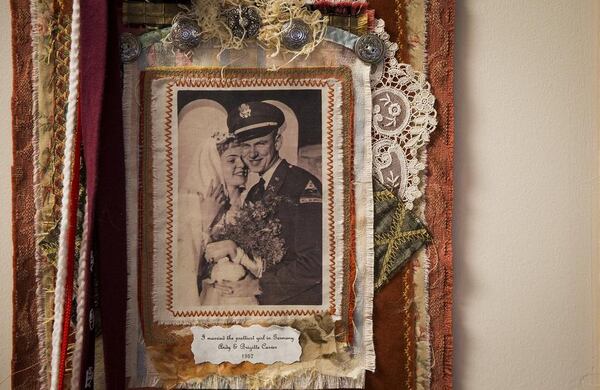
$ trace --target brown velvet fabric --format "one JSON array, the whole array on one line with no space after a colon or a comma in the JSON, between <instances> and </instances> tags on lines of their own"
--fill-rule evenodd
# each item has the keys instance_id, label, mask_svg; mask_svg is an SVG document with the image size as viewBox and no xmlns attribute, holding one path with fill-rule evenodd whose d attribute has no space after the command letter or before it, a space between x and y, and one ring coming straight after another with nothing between
<instances>
[{"instance_id":1,"label":"brown velvet fabric","mask_svg":"<svg viewBox=\"0 0 600 390\"><path fill-rule=\"evenodd\" d=\"M427 32L428 40L427 44L429 79L435 96L439 124L428 149L429 155L426 219L434 240L428 251L433 266L430 273L430 306L432 342L432 359L435 363L432 368L432 389L452 389L452 287L453 283L452 254L453 151L454 143L453 61L454 47L454 20L455 0L429 0L427 12L428 19Z\"/></svg>"},{"instance_id":2,"label":"brown velvet fabric","mask_svg":"<svg viewBox=\"0 0 600 390\"><path fill-rule=\"evenodd\" d=\"M414 293L413 280L413 264L415 260L411 260L393 279L376 294L374 305L374 337L376 356L376 372L366 374L366 389L414 389L416 384L416 360L415 329L416 313L410 302Z\"/></svg>"},{"instance_id":3,"label":"brown velvet fabric","mask_svg":"<svg viewBox=\"0 0 600 390\"><path fill-rule=\"evenodd\" d=\"M390 35L390 41L398 43L397 59L403 63L409 63L410 58L409 56L406 30L407 32L406 17L407 17L405 9L407 0L369 0L369 4L370 8L375 10L375 18L385 20L386 30Z\"/></svg>"},{"instance_id":4,"label":"brown velvet fabric","mask_svg":"<svg viewBox=\"0 0 600 390\"><path fill-rule=\"evenodd\" d=\"M13 333L12 389L39 389L38 375L39 365L39 347L37 333L37 310L35 268L35 229L34 225L35 209L33 193L33 155L32 130L33 126L32 109L32 60L30 4L28 0L11 0L12 26L13 74L12 119L13 151L12 184L13 196L12 200L13 220Z\"/></svg>"}]
</instances>

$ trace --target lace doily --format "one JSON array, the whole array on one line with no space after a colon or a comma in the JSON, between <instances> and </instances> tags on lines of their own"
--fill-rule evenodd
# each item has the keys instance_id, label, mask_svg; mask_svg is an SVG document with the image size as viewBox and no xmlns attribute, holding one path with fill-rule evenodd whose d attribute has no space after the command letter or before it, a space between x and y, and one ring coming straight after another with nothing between
<instances>
[{"instance_id":1,"label":"lace doily","mask_svg":"<svg viewBox=\"0 0 600 390\"><path fill-rule=\"evenodd\" d=\"M437 114L434 108L435 99L424 74L414 70L410 65L399 63L395 57L398 45L390 41L390 36L385 31L385 24L383 20L378 20L374 31L384 42L387 48L385 60L373 68L371 79L373 106L372 130L373 142L374 172L381 182L396 189L399 197L406 205L407 209L412 209L415 201L423 195L419 187L421 180L419 175L425 168L425 147L430 140L429 135L437 126Z\"/></svg>"}]
</instances>

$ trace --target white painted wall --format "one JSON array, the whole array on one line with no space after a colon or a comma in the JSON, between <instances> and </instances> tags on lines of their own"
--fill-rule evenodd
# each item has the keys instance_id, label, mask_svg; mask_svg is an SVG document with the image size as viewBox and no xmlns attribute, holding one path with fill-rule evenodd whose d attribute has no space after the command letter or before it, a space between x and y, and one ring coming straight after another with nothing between
<instances>
[{"instance_id":1,"label":"white painted wall","mask_svg":"<svg viewBox=\"0 0 600 390\"><path fill-rule=\"evenodd\" d=\"M598 66L599 1L594 0L457 0L456 108L455 276L455 383L457 389L512 389L538 390L599 389L600 381L594 374L598 362L597 311L598 300L592 294L598 279Z\"/></svg>"},{"instance_id":2,"label":"white painted wall","mask_svg":"<svg viewBox=\"0 0 600 390\"><path fill-rule=\"evenodd\" d=\"M599 2L594 0L457 0L456 102L457 108L456 146L455 299L455 388L472 390L542 390L599 389L597 320L598 244L598 102ZM9 12L6 0L0 12L0 67L0 85L5 86L0 93L0 222L0 282L0 381L9 376L11 335L11 290L10 169L11 159L10 114L10 27ZM0 382L0 390L7 388L9 381Z\"/></svg>"}]
</instances>

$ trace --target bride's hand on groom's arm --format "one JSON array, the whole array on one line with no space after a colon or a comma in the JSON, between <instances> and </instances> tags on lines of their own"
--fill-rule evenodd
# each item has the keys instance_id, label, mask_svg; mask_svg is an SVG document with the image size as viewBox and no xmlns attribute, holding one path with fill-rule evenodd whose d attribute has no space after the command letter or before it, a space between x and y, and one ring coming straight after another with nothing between
<instances>
[{"instance_id":1,"label":"bride's hand on groom's arm","mask_svg":"<svg viewBox=\"0 0 600 390\"><path fill-rule=\"evenodd\" d=\"M225 257L229 257L233 262L237 256L237 251L238 247L236 243L230 240L224 240L207 244L205 252L205 258L209 261L213 262Z\"/></svg>"}]
</instances>

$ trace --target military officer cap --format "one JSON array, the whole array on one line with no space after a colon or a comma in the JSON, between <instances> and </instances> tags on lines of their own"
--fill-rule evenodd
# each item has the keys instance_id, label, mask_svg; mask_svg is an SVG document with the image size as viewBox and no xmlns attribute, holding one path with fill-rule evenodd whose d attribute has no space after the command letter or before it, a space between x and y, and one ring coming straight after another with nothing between
<instances>
[{"instance_id":1,"label":"military officer cap","mask_svg":"<svg viewBox=\"0 0 600 390\"><path fill-rule=\"evenodd\" d=\"M242 142L255 138L261 137L279 129L285 121L285 117L282 111L277 107L271 104L264 102L249 102L244 103L232 110L228 114L227 123L230 134L234 135L236 139Z\"/></svg>"}]
</instances>

